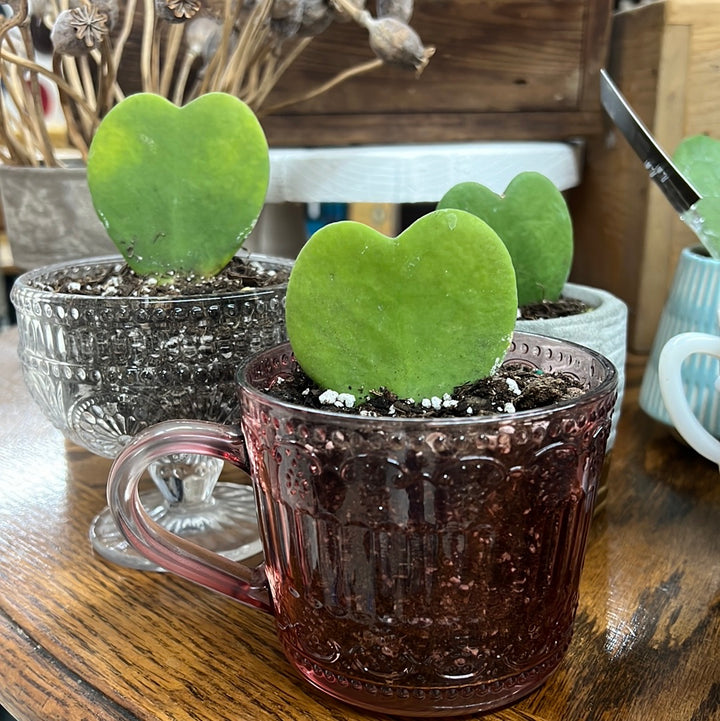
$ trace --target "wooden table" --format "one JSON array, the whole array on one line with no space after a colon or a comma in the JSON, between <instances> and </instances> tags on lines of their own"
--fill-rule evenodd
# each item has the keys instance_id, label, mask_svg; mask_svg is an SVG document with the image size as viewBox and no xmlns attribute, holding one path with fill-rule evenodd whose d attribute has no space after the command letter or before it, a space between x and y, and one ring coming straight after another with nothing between
<instances>
[{"instance_id":1,"label":"wooden table","mask_svg":"<svg viewBox=\"0 0 720 721\"><path fill-rule=\"evenodd\" d=\"M272 619L170 575L135 572L110 565L93 555L86 534L92 516L103 507L105 478L110 463L66 442L41 414L25 391L15 354L16 331L0 333L0 702L21 721L187 720L224 721L229 719L338 721L377 718L331 700L310 687L292 672L275 639ZM491 721L706 721L720 718L720 481L717 470L675 439L669 430L646 418L636 404L644 359L630 358L625 408L611 462L607 503L594 520L583 579L575 636L564 663L544 687L511 708L483 717Z\"/></svg>"}]
</instances>

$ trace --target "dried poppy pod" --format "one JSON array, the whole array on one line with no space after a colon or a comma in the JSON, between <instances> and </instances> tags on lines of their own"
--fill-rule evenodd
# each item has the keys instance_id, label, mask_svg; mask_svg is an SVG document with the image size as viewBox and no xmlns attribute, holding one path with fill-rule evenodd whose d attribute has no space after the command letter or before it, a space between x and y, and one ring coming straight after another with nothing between
<instances>
[{"instance_id":1,"label":"dried poppy pod","mask_svg":"<svg viewBox=\"0 0 720 721\"><path fill-rule=\"evenodd\" d=\"M206 35L202 45L201 54L203 65L206 66L213 58L217 53L220 47L223 33L223 28L221 24L217 24L215 28L211 30ZM234 31L230 34L229 43L229 47L227 55L231 55L233 50L238 45L239 34Z\"/></svg>"},{"instance_id":2,"label":"dried poppy pod","mask_svg":"<svg viewBox=\"0 0 720 721\"><path fill-rule=\"evenodd\" d=\"M119 14L118 4L116 0L91 0L91 4L96 6L97 10L101 13L106 15L106 23L109 31L112 31L118 22Z\"/></svg>"},{"instance_id":3,"label":"dried poppy pod","mask_svg":"<svg viewBox=\"0 0 720 721\"><path fill-rule=\"evenodd\" d=\"M271 29L276 36L282 39L292 37L299 31L302 21L304 5L304 0L274 0L271 9Z\"/></svg>"},{"instance_id":4,"label":"dried poppy pod","mask_svg":"<svg viewBox=\"0 0 720 721\"><path fill-rule=\"evenodd\" d=\"M378 19L386 17L393 17L405 23L409 23L413 13L414 7L414 0L376 0L376 14Z\"/></svg>"},{"instance_id":5,"label":"dried poppy pod","mask_svg":"<svg viewBox=\"0 0 720 721\"><path fill-rule=\"evenodd\" d=\"M377 19L366 17L363 22L369 33L369 44L374 53L386 63L397 65L421 73L435 51L434 47L425 47L417 33L408 25L395 18L389 17Z\"/></svg>"},{"instance_id":6,"label":"dried poppy pod","mask_svg":"<svg viewBox=\"0 0 720 721\"><path fill-rule=\"evenodd\" d=\"M281 19L289 17L301 16L303 8L303 0L273 0L270 12L271 19Z\"/></svg>"},{"instance_id":7,"label":"dried poppy pod","mask_svg":"<svg viewBox=\"0 0 720 721\"><path fill-rule=\"evenodd\" d=\"M220 21L206 16L197 16L190 20L185 27L183 36L187 52L195 57L201 54L204 48L211 38L215 38L215 42L219 42L219 39L222 32L222 25Z\"/></svg>"},{"instance_id":8,"label":"dried poppy pod","mask_svg":"<svg viewBox=\"0 0 720 721\"><path fill-rule=\"evenodd\" d=\"M221 20L200 14L196 16L183 25L184 56L176 75L172 100L178 106L183 104L186 96L188 80L197 58L202 56L208 43L213 39L214 46L213 53L217 47L222 30ZM202 77L202 72L207 63L207 58L202 61L202 67L197 69L197 78Z\"/></svg>"},{"instance_id":9,"label":"dried poppy pod","mask_svg":"<svg viewBox=\"0 0 720 721\"><path fill-rule=\"evenodd\" d=\"M200 11L201 3L197 0L155 0L154 4L156 16L160 19L172 23L183 23L193 18Z\"/></svg>"},{"instance_id":10,"label":"dried poppy pod","mask_svg":"<svg viewBox=\"0 0 720 721\"><path fill-rule=\"evenodd\" d=\"M303 13L299 35L307 37L313 37L319 35L329 27L333 20L333 12L330 7L327 0L305 0L303 4Z\"/></svg>"},{"instance_id":11,"label":"dried poppy pod","mask_svg":"<svg viewBox=\"0 0 720 721\"><path fill-rule=\"evenodd\" d=\"M101 12L96 4L89 4L60 12L53 26L50 37L55 53L80 57L99 47L104 37L108 34L107 15Z\"/></svg>"}]
</instances>

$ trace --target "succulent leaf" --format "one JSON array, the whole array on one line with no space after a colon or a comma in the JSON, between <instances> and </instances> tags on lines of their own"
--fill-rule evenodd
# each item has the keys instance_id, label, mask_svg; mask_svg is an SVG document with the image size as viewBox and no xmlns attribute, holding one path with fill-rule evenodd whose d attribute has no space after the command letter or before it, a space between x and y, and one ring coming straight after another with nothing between
<instances>
[{"instance_id":1,"label":"succulent leaf","mask_svg":"<svg viewBox=\"0 0 720 721\"><path fill-rule=\"evenodd\" d=\"M247 105L229 94L209 93L180 108L159 95L140 93L128 97L113 108L98 127L88 154L87 170L89 187L95 208L109 235L132 269L140 274L156 276L163 283L178 275L212 276L221 270L240 247L254 226L264 203L269 179L269 153L266 139L257 118Z\"/></svg>"},{"instance_id":2,"label":"succulent leaf","mask_svg":"<svg viewBox=\"0 0 720 721\"><path fill-rule=\"evenodd\" d=\"M705 246L713 257L720 258L720 140L704 135L696 135L682 139L673 156L673 160L679 169L703 197L694 207L694 215L689 216L690 222Z\"/></svg>"},{"instance_id":3,"label":"succulent leaf","mask_svg":"<svg viewBox=\"0 0 720 721\"><path fill-rule=\"evenodd\" d=\"M509 253L497 235L487 224L463 210L438 210L420 218L396 238L390 238L363 224L345 220L320 228L303 247L291 272L286 301L287 330L295 355L306 373L323 387L358 395L384 386L404 398L420 399L453 391L453 386L491 374L504 358L515 324L517 305L515 277Z\"/></svg>"},{"instance_id":4,"label":"succulent leaf","mask_svg":"<svg viewBox=\"0 0 720 721\"><path fill-rule=\"evenodd\" d=\"M438 208L458 208L472 213L490 225L505 243L512 258L517 278L518 304L522 306L545 300L558 300L569 275L573 253L573 235L571 218L564 198L553 182L538 172L524 172L517 175L510 183L501 197L485 186L474 182L460 183L449 190L438 204Z\"/></svg>"}]
</instances>

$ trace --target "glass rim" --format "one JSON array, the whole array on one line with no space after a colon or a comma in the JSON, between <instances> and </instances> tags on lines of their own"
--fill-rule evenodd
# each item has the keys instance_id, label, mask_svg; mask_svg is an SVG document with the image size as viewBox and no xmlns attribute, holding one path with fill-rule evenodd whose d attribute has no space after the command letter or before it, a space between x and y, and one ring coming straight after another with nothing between
<instances>
[{"instance_id":1,"label":"glass rim","mask_svg":"<svg viewBox=\"0 0 720 721\"><path fill-rule=\"evenodd\" d=\"M539 420L550 417L560 410L594 403L618 390L618 371L610 360L597 351L573 342L533 333L514 331L513 343L526 339L548 341L561 344L580 351L589 357L605 371L605 376L596 387L585 390L580 396L557 402L550 405L511 413L502 412L464 417L451 416L443 417L416 417L381 415L367 416L321 408L312 408L284 400L257 386L249 376L250 368L264 359L277 355L288 355L295 362L290 343L286 341L252 355L241 364L236 373L236 382L242 393L274 406L284 408L313 419L323 419L355 426L366 426L375 422L390 423L397 426L458 427L495 426L513 422ZM562 372L573 373L569 369Z\"/></svg>"},{"instance_id":2,"label":"glass rim","mask_svg":"<svg viewBox=\"0 0 720 721\"><path fill-rule=\"evenodd\" d=\"M248 288L244 290L235 290L214 294L201 293L186 295L152 296L134 295L102 296L68 292L59 292L36 287L32 283L41 276L65 269L87 265L100 266L107 266L118 263L125 263L124 257L119 254L92 256L58 262L26 270L17 277L11 289L11 300L15 305L15 299L22 294L32 295L34 301L56 301L60 298L67 298L74 301L101 302L116 304L122 302L140 302L147 304L210 301L214 299L250 298L260 295L271 295L287 289L288 280L265 286ZM294 261L291 259L247 251L246 255L240 255L242 249L237 256L249 262L271 263L291 268Z\"/></svg>"}]
</instances>

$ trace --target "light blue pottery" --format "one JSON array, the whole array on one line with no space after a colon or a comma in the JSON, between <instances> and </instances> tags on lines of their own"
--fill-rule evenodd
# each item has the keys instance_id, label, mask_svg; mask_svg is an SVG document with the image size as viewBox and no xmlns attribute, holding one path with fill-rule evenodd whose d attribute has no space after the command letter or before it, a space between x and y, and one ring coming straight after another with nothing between
<instances>
[{"instance_id":1,"label":"light blue pottery","mask_svg":"<svg viewBox=\"0 0 720 721\"><path fill-rule=\"evenodd\" d=\"M690 331L719 334L717 315L720 304L720 261L710 258L701 247L685 248L681 253L668 297L663 310L641 386L639 404L646 413L657 421L673 426L662 397L658 379L658 363L660 353L667 340L680 333ZM715 389L715 382L720 374L720 361L712 356L696 354L690 357L684 364L682 370L682 382L690 407L705 429L714 436L720 438L720 394Z\"/></svg>"}]
</instances>

